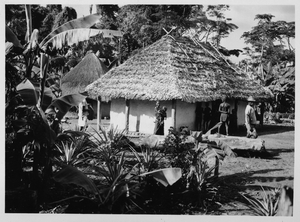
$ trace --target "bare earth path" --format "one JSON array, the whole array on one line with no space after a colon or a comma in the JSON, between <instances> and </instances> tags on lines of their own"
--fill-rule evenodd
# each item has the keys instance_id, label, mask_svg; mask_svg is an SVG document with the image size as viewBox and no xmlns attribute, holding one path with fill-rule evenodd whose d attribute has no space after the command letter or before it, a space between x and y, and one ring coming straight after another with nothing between
<instances>
[{"instance_id":1,"label":"bare earth path","mask_svg":"<svg viewBox=\"0 0 300 222\"><path fill-rule=\"evenodd\" d=\"M228 198L223 198L222 207L215 214L230 215L251 215L251 212L237 200L240 198L238 191L246 192L255 196L258 196L262 189L261 186L265 189L279 187L285 185L287 185L293 188L294 186L294 127L290 126L278 126L273 125L269 126L265 126L258 130L261 139L265 140L266 150L271 154L268 158L248 157L243 157L239 156L235 158L226 157L221 166L220 167L220 180L226 185L221 187Z\"/></svg>"}]
</instances>

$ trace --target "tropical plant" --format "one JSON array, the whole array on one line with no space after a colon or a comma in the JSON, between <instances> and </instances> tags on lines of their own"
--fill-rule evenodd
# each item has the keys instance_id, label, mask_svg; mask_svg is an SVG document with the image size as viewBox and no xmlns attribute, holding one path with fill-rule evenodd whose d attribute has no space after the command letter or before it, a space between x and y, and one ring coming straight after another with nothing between
<instances>
[{"instance_id":1,"label":"tropical plant","mask_svg":"<svg viewBox=\"0 0 300 222\"><path fill-rule=\"evenodd\" d=\"M12 182L13 186L19 186L23 183L24 167L32 163L30 171L33 175L27 185L25 186L37 190L40 198L46 192L45 188L49 183L52 173L52 161L54 144L57 135L60 131L59 122L72 106L75 106L86 97L79 94L53 99L51 90L46 87L47 72L50 56L45 53L46 45L43 43L48 43L55 39L56 35L71 29L91 27L100 16L93 15L70 22L58 28L48 35L40 44L39 39L38 30L31 31L31 9L30 5L26 5L25 9L28 28L28 42L24 47L14 33L6 26L6 43L7 73L6 75L15 75L19 77L18 82L11 78L8 79L13 81L6 84L9 97L6 98L6 124L9 129L6 134L7 142L6 152L9 163L6 165L12 168L6 168L7 172L12 171L16 180ZM37 73L35 69L41 69ZM38 200L43 202L42 198Z\"/></svg>"},{"instance_id":2,"label":"tropical plant","mask_svg":"<svg viewBox=\"0 0 300 222\"><path fill-rule=\"evenodd\" d=\"M252 79L256 80L265 87L269 88L275 97L275 102L277 110L275 111L288 112L290 108L294 108L294 97L295 93L294 90L295 76L294 72L295 62L295 50L292 45L290 40L295 38L295 22L275 21L272 20L274 16L270 14L259 14L255 16L255 20L258 20L258 24L249 31L248 32L244 32L242 36L247 44L251 45L251 48L248 47L244 49L247 58L240 63L241 67Z\"/></svg>"},{"instance_id":3,"label":"tropical plant","mask_svg":"<svg viewBox=\"0 0 300 222\"><path fill-rule=\"evenodd\" d=\"M125 61L128 58L137 50L151 44L159 39L168 32L172 29L172 35L181 35L186 28L191 26L193 22L189 22L189 17L191 13L192 5L125 5L120 8L117 18L118 25L124 34L121 47L122 57ZM176 30L175 27L179 27Z\"/></svg>"},{"instance_id":4,"label":"tropical plant","mask_svg":"<svg viewBox=\"0 0 300 222\"><path fill-rule=\"evenodd\" d=\"M166 137L164 142L163 149L163 153L169 164L173 167L179 167L183 170L183 175L187 175L189 168L192 163L193 158L192 154L192 150L195 146L195 144L193 143L186 143L187 135L183 134L182 133L175 130L172 130Z\"/></svg>"},{"instance_id":5,"label":"tropical plant","mask_svg":"<svg viewBox=\"0 0 300 222\"><path fill-rule=\"evenodd\" d=\"M198 41L212 42L218 49L220 45L221 39L227 37L229 33L237 29L238 28L235 24L228 22L232 19L225 17L224 12L230 9L228 5L208 5L205 11L203 6L194 6L192 11L193 15L189 20L196 22L196 26L189 29L184 33L187 35ZM231 52L227 50L225 51L229 52L234 55L234 51Z\"/></svg>"},{"instance_id":6,"label":"tropical plant","mask_svg":"<svg viewBox=\"0 0 300 222\"><path fill-rule=\"evenodd\" d=\"M63 163L74 166L78 166L83 164L90 159L89 158L91 150L95 147L95 144L90 140L89 135L89 134L81 132L75 131L64 131L57 136L57 139L55 144L56 150L54 150L54 160L59 164ZM59 151L56 154L55 151Z\"/></svg>"},{"instance_id":7,"label":"tropical plant","mask_svg":"<svg viewBox=\"0 0 300 222\"><path fill-rule=\"evenodd\" d=\"M197 195L197 202L201 206L206 208L209 201L212 203L217 192L217 188L213 184L213 179L218 177L219 161L224 159L225 153L222 151L212 147L207 143L205 147L201 146L195 150L194 149L193 155L193 159L188 173L186 177L187 184L187 188L193 192ZM212 166L210 166L211 159L215 159L215 164ZM214 170L214 174L212 174Z\"/></svg>"},{"instance_id":8,"label":"tropical plant","mask_svg":"<svg viewBox=\"0 0 300 222\"><path fill-rule=\"evenodd\" d=\"M96 148L94 152L97 156L102 153L103 149L105 150L104 154L106 155L107 151L111 157L112 156L119 154L122 150L123 151L125 147L127 147L129 141L126 138L124 134L125 130L118 130L117 128L111 127L108 129L104 129L100 127L99 131L93 129L93 134L91 134L91 139L95 144Z\"/></svg>"},{"instance_id":9,"label":"tropical plant","mask_svg":"<svg viewBox=\"0 0 300 222\"><path fill-rule=\"evenodd\" d=\"M140 146L141 152L137 152L136 149L130 146L129 147L131 151L137 159L140 171L142 173L148 172L156 169L159 167L159 163L162 159L163 156L156 150L156 147L151 147L147 145L145 146Z\"/></svg>"},{"instance_id":10,"label":"tropical plant","mask_svg":"<svg viewBox=\"0 0 300 222\"><path fill-rule=\"evenodd\" d=\"M261 185L262 193L263 193L262 197L259 197L251 196L245 193L240 193L241 196L246 200L249 205L248 205L257 215L262 216L275 216L277 212L278 208L279 198L281 190L280 188L276 188L271 190L271 193L267 194L263 187Z\"/></svg>"},{"instance_id":11,"label":"tropical plant","mask_svg":"<svg viewBox=\"0 0 300 222\"><path fill-rule=\"evenodd\" d=\"M87 151L88 155L86 164L78 165L79 168L59 164L59 169L54 176L55 180L63 184L68 184L72 183L82 187L88 192L85 197L77 196L67 198L68 201L88 198L94 201L98 213L126 213L143 212L140 200L141 196L144 191L144 185L149 177L153 178L165 186L174 184L181 176L181 169L176 168L164 169L160 169L152 171L142 171L136 167L142 162L137 152L134 153L141 162L135 161L129 158L132 154L128 148L128 141L124 136L123 131L117 130L117 128L106 129L108 130L101 129L89 134L89 142L90 146L86 145L85 147L92 147ZM68 140L68 136L62 133L60 138L64 141ZM144 156L148 161L148 167L152 159L146 153ZM85 133L78 132L80 135ZM94 182L89 178L93 178ZM60 201L66 201L64 199Z\"/></svg>"},{"instance_id":12,"label":"tropical plant","mask_svg":"<svg viewBox=\"0 0 300 222\"><path fill-rule=\"evenodd\" d=\"M84 173L80 171L76 168L71 166L65 166L54 175L55 180L63 184L68 184L72 183L82 187L87 191L92 194L92 197L87 196L75 196L66 199L68 200L72 199L89 198L96 201L97 208L97 213L133 213L142 210L142 206L139 206L136 201L141 194L142 191L141 187L143 182L138 178L142 177L149 176L154 178L165 186L174 184L181 176L181 170L177 168L162 169L140 175L135 173L133 168L126 168L125 151L120 153L120 155L110 158L108 154L104 156L101 161L85 169ZM95 176L96 180L95 183L85 175ZM65 199L55 202L56 204L65 200Z\"/></svg>"}]
</instances>

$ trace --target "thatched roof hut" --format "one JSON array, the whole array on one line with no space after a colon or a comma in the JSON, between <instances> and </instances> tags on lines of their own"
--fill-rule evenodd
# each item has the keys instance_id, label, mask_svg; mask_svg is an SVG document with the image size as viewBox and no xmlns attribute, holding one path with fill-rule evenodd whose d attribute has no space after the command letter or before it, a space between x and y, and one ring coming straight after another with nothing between
<instances>
[{"instance_id":1,"label":"thatched roof hut","mask_svg":"<svg viewBox=\"0 0 300 222\"><path fill-rule=\"evenodd\" d=\"M62 78L61 83L62 95L74 94L84 92L86 86L92 83L107 72L108 70L104 63L100 61L94 53L89 53L81 61Z\"/></svg>"},{"instance_id":2,"label":"thatched roof hut","mask_svg":"<svg viewBox=\"0 0 300 222\"><path fill-rule=\"evenodd\" d=\"M238 126L244 123L244 112L246 105L245 99L251 95L257 99L269 97L268 92L258 84L251 80L244 74L239 72L231 65L226 60L215 47L208 43L202 43L196 42L188 38L179 38L175 40L173 37L167 35L151 45L143 49L119 66L112 69L97 80L85 88L91 98L97 98L101 97L102 101L111 101L110 124L129 131L134 131L146 133L153 133L155 118L154 108L155 106L155 101L161 101L161 105L167 107L167 119L165 120L164 133L167 134L169 127L174 127L176 130L182 126L186 126L193 130L196 129L195 123L199 114L197 110L197 105L204 106L196 102L208 102L212 109L216 110L217 102L223 95L227 95L231 100L231 107L237 111L236 117ZM245 100L238 103L237 100Z\"/></svg>"},{"instance_id":3,"label":"thatched roof hut","mask_svg":"<svg viewBox=\"0 0 300 222\"><path fill-rule=\"evenodd\" d=\"M151 101L162 100L181 100L187 102L193 102L212 101L221 98L223 94L233 98L244 99L251 95L256 98L263 98L269 96L263 87L248 79L246 75L236 72L233 67L229 65L215 48L208 43L197 43L188 38L179 38L175 40L170 36L165 36L159 40L145 48L135 55L119 66L114 68L96 81L86 87L86 89L91 97L95 97L100 96L106 100L119 98L145 100Z\"/></svg>"}]
</instances>

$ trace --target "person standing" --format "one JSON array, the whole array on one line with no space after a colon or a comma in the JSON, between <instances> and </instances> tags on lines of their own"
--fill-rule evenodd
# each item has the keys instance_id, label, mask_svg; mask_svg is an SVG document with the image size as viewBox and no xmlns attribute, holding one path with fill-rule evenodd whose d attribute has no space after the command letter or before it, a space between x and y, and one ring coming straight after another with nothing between
<instances>
[{"instance_id":1,"label":"person standing","mask_svg":"<svg viewBox=\"0 0 300 222\"><path fill-rule=\"evenodd\" d=\"M80 131L85 131L88 127L88 123L87 125L88 120L89 110L85 108L84 109L82 115L82 117L78 119L79 132Z\"/></svg>"},{"instance_id":2,"label":"person standing","mask_svg":"<svg viewBox=\"0 0 300 222\"><path fill-rule=\"evenodd\" d=\"M254 108L255 99L251 96L247 99L248 103L245 110L245 125L247 129L247 138L253 137L256 138L258 137L258 135L255 128L257 121Z\"/></svg>"},{"instance_id":3,"label":"person standing","mask_svg":"<svg viewBox=\"0 0 300 222\"><path fill-rule=\"evenodd\" d=\"M220 123L221 123L218 127L218 132L220 135L220 129L223 124L225 124L226 133L227 137L229 135L228 131L229 125L230 106L229 102L228 104L227 101L227 97L225 96L222 97L222 102L219 107L219 112L221 113L220 118Z\"/></svg>"},{"instance_id":4,"label":"person standing","mask_svg":"<svg viewBox=\"0 0 300 222\"><path fill-rule=\"evenodd\" d=\"M204 132L207 132L209 130L209 126L211 121L212 111L210 107L209 106L208 102L206 102L205 105L204 113L203 124L203 128Z\"/></svg>"},{"instance_id":5,"label":"person standing","mask_svg":"<svg viewBox=\"0 0 300 222\"><path fill-rule=\"evenodd\" d=\"M164 120L166 119L167 115L166 113L167 109L164 105L161 109L160 106L159 101L156 102L155 111L155 116L156 116L154 132L155 135L164 135Z\"/></svg>"},{"instance_id":6,"label":"person standing","mask_svg":"<svg viewBox=\"0 0 300 222\"><path fill-rule=\"evenodd\" d=\"M195 114L196 116L195 127L196 131L201 131L203 118L203 110L202 105L201 103L197 103L196 106Z\"/></svg>"}]
</instances>

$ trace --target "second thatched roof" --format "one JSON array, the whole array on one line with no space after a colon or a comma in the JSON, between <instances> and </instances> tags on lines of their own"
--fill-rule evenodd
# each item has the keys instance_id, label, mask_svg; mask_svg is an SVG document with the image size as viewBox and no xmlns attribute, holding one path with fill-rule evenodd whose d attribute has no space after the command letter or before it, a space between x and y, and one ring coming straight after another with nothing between
<instances>
[{"instance_id":1,"label":"second thatched roof","mask_svg":"<svg viewBox=\"0 0 300 222\"><path fill-rule=\"evenodd\" d=\"M61 83L62 95L75 94L84 92L86 86L92 83L107 72L109 70L108 69L104 63L99 60L97 56L93 53L89 53L81 61L62 78Z\"/></svg>"},{"instance_id":2,"label":"second thatched roof","mask_svg":"<svg viewBox=\"0 0 300 222\"><path fill-rule=\"evenodd\" d=\"M188 38L181 38L175 39L170 36L165 36L159 40L145 48L129 59L121 65L112 69L102 77L86 87L86 90L91 97L95 97L100 96L106 100L118 98L146 100L150 100L154 101L161 100L171 100L176 99L188 102L200 102L217 100L226 95L231 98L237 98L244 99L250 96L257 98L265 98L269 96L268 92L262 87L251 80L248 79L246 75L240 74L233 69L224 59L214 47L208 43L203 43L195 42Z\"/></svg>"}]
</instances>

